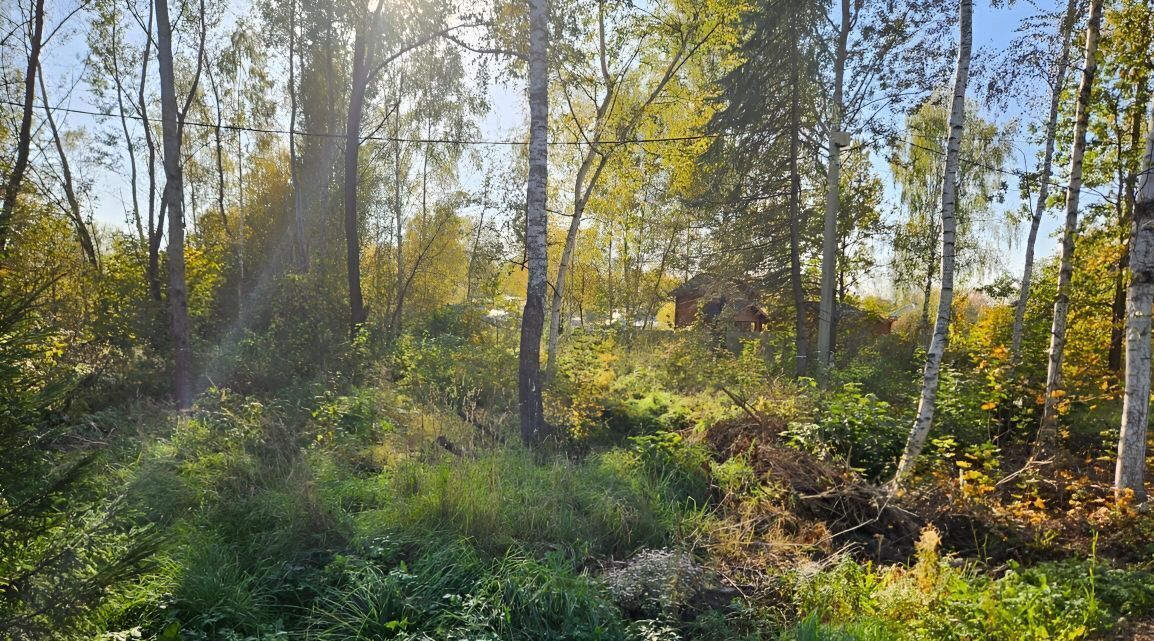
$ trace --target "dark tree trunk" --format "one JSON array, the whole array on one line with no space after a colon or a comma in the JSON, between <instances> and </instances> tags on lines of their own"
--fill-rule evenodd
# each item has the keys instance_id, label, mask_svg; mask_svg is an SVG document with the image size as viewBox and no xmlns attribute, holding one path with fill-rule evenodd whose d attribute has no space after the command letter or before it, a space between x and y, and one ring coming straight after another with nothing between
<instances>
[{"instance_id":1,"label":"dark tree trunk","mask_svg":"<svg viewBox=\"0 0 1154 641\"><path fill-rule=\"evenodd\" d=\"M305 225L303 196L300 183L300 171L296 141L297 111L297 91L295 74L297 53L295 20L297 8L296 0L290 3L288 55L289 132L290 176L293 194L294 249L295 267L298 272L306 272L309 268L309 252Z\"/></svg>"},{"instance_id":2,"label":"dark tree trunk","mask_svg":"<svg viewBox=\"0 0 1154 641\"><path fill-rule=\"evenodd\" d=\"M156 42L160 78L164 163L166 181L162 196L162 211L168 209L168 251L169 289L168 294L171 334L174 353L174 393L177 407L182 410L190 409L192 402L192 387L190 329L188 314L184 251L183 172L180 161L181 149L181 118L176 99L172 44L172 29L166 0L156 0L157 38Z\"/></svg>"},{"instance_id":3,"label":"dark tree trunk","mask_svg":"<svg viewBox=\"0 0 1154 641\"><path fill-rule=\"evenodd\" d=\"M32 119L35 106L35 92L42 46L44 22L44 0L34 0L32 8L28 59L24 79L24 94L15 161L5 187L2 207L0 207L0 253L4 252L10 240L16 204L23 182L29 159L32 133Z\"/></svg>"},{"instance_id":4,"label":"dark tree trunk","mask_svg":"<svg viewBox=\"0 0 1154 641\"><path fill-rule=\"evenodd\" d=\"M85 257L93 268L99 269L97 252L92 235L83 217L77 196L69 162L47 96L46 88L42 73L38 72L42 100L45 111L45 116L61 166L62 184L66 200L65 214L72 222L77 234L77 238Z\"/></svg>"},{"instance_id":5,"label":"dark tree trunk","mask_svg":"<svg viewBox=\"0 0 1154 641\"><path fill-rule=\"evenodd\" d=\"M357 208L359 167L359 142L361 121L368 78L367 49L364 28L359 28L355 36L350 101L345 137L344 200L344 225L346 245L347 275L350 312L350 336L354 336L367 317L364 305L361 282L359 224Z\"/></svg>"},{"instance_id":6,"label":"dark tree trunk","mask_svg":"<svg viewBox=\"0 0 1154 641\"><path fill-rule=\"evenodd\" d=\"M801 251L800 247L801 237L800 178L798 163L800 148L801 125L800 120L800 102L799 43L795 41L792 54L791 75L791 98L790 199L789 209L790 251L790 279L795 311L795 343L796 351L795 374L800 377L808 372L808 337L804 290L802 280ZM795 30L795 40L798 35Z\"/></svg>"},{"instance_id":7,"label":"dark tree trunk","mask_svg":"<svg viewBox=\"0 0 1154 641\"><path fill-rule=\"evenodd\" d=\"M150 2L150 7L141 67L141 75L137 98L148 155L148 257L145 274L151 300L160 303L162 299L159 264L160 245L162 238L166 212L163 202L157 208L157 180L156 163L158 154L149 119L148 104L146 97L147 77L153 38L154 7Z\"/></svg>"}]
</instances>

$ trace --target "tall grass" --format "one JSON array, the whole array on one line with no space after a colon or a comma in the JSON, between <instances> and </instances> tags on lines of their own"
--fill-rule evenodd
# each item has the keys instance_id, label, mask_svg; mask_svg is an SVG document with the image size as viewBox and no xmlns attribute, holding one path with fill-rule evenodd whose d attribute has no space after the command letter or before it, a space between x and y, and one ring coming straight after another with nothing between
<instances>
[{"instance_id":1,"label":"tall grass","mask_svg":"<svg viewBox=\"0 0 1154 641\"><path fill-rule=\"evenodd\" d=\"M474 459L427 462L407 460L371 479L334 479L328 489L330 500L363 509L355 518L358 532L366 534L395 529L411 532L450 534L470 539L490 555L499 555L516 546L540 552L562 549L576 558L587 554L621 556L641 547L667 546L693 509L668 499L661 480L648 474L634 453L618 451L601 454L580 462L557 458L540 464L526 451L510 448Z\"/></svg>"}]
</instances>

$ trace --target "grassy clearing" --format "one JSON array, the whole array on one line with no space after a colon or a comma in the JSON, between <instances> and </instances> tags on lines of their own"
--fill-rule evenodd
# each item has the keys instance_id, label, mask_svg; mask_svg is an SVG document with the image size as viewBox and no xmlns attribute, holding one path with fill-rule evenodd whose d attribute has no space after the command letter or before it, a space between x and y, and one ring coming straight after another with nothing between
<instances>
[{"instance_id":1,"label":"grassy clearing","mask_svg":"<svg viewBox=\"0 0 1154 641\"><path fill-rule=\"evenodd\" d=\"M754 461L738 458L715 462L704 439L661 432L575 458L530 453L518 447L472 448L457 456L416 436L432 423L464 444L473 428L451 417L417 412L394 390L365 390L348 397L324 396L307 412L297 403L266 403L221 393L190 418L172 419L143 407L124 418L151 436L119 451L120 462L109 469L125 483L138 525L166 533L159 561L143 581L117 593L100 615L106 638L266 640L276 639L711 640L755 639L920 640L1085 639L1154 606L1154 576L1135 570L1115 570L1093 559L994 571L943 556L936 530L926 530L911 564L879 566L804 545L788 564L757 568L764 581L757 586L734 581L732 557L715 566L711 556L729 536L732 551L801 544L805 533L741 528L742 519L787 499L764 483ZM799 562L808 553L822 562Z\"/></svg>"}]
</instances>

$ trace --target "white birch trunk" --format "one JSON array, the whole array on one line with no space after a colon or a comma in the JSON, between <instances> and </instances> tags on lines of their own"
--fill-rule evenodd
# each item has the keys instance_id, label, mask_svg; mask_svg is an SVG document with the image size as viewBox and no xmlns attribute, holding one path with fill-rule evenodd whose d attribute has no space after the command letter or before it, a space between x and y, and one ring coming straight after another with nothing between
<instances>
[{"instance_id":1,"label":"white birch trunk","mask_svg":"<svg viewBox=\"0 0 1154 641\"><path fill-rule=\"evenodd\" d=\"M1069 44L1078 6L1077 0L1069 0L1060 31L1061 47L1054 74L1049 115L1046 127L1046 137L1043 161L1039 178L1039 188L1037 200L1025 249L1024 269L1020 285L1020 293L1016 304L1011 343L1011 363L1019 362L1023 330L1024 318L1032 282L1035 247L1041 220L1044 214L1049 193L1049 183L1052 177L1052 166L1061 94L1064 88L1068 68L1069 54Z\"/></svg>"},{"instance_id":2,"label":"white birch trunk","mask_svg":"<svg viewBox=\"0 0 1154 641\"><path fill-rule=\"evenodd\" d=\"M1102 17L1103 0L1091 0L1083 67L1076 109L1076 117L1066 202L1066 220L1063 237L1057 294L1055 298L1043 415L1035 449L1035 457L1041 456L1052 445L1057 433L1057 405L1064 392L1062 388L1062 366L1066 336L1070 286L1072 278L1073 256L1077 232L1083 163L1092 89L1097 67L1096 54Z\"/></svg>"},{"instance_id":3,"label":"white birch trunk","mask_svg":"<svg viewBox=\"0 0 1154 641\"><path fill-rule=\"evenodd\" d=\"M1125 354L1125 389L1121 428L1116 462L1115 489L1119 496L1127 490L1132 491L1136 502L1145 502L1146 494L1144 486L1148 417L1151 386L1151 315L1154 302L1154 110L1152 112L1143 164L1135 205L1130 244L1130 283L1128 288Z\"/></svg>"},{"instance_id":4,"label":"white birch trunk","mask_svg":"<svg viewBox=\"0 0 1154 641\"><path fill-rule=\"evenodd\" d=\"M932 425L939 382L941 365L947 343L953 295L956 229L956 186L961 142L964 131L965 102L969 76L973 36L972 29L973 0L960 0L960 39L950 119L941 197L942 235L941 290L935 327L927 354L918 412L893 481L895 485L910 471L924 446Z\"/></svg>"},{"instance_id":5,"label":"white birch trunk","mask_svg":"<svg viewBox=\"0 0 1154 641\"><path fill-rule=\"evenodd\" d=\"M519 410L522 440L527 444L539 443L546 435L541 394L540 352L545 310L547 264L547 184L548 162L547 130L548 126L548 49L549 33L548 0L529 0L528 98L530 114L530 131L528 151L529 170L526 195L526 260L528 275L525 305L521 325L518 378Z\"/></svg>"},{"instance_id":6,"label":"white birch trunk","mask_svg":"<svg viewBox=\"0 0 1154 641\"><path fill-rule=\"evenodd\" d=\"M561 314L571 266L585 209L616 146L603 149L601 143L605 135L611 109L617 101L619 84L623 74L615 76L609 70L606 34L605 1L601 0L599 4L598 26L599 30L598 50L601 78L605 91L598 104L593 125L593 136L584 155L575 180L573 212L558 265L550 304L545 381L551 381L556 371L556 359L561 327ZM676 72L704 40L690 47L690 32L686 32L671 55L660 79L642 103L634 110L625 124L616 130L619 137L626 137L633 134L650 105L656 101ZM569 104L576 126L577 115ZM610 317L613 308L610 304Z\"/></svg>"}]
</instances>

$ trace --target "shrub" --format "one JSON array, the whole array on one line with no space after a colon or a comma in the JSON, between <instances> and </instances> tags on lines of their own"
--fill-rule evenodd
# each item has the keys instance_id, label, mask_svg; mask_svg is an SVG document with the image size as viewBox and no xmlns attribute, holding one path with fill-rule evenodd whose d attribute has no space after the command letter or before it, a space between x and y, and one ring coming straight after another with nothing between
<instances>
[{"instance_id":1,"label":"shrub","mask_svg":"<svg viewBox=\"0 0 1154 641\"><path fill-rule=\"evenodd\" d=\"M54 357L60 338L40 325L35 304L42 291L20 294L0 283L0 452L4 452L0 473L0 638L82 638L91 632L92 616L143 571L158 542L150 527L140 525L122 503L111 500L96 467L100 453L77 445L69 436L77 436L58 414L72 385L69 376L57 368Z\"/></svg>"},{"instance_id":2,"label":"shrub","mask_svg":"<svg viewBox=\"0 0 1154 641\"><path fill-rule=\"evenodd\" d=\"M392 374L419 399L460 410L467 410L474 406L498 410L515 406L516 398L517 363L515 353L503 347L486 343L473 343L454 335L424 335L420 337L405 335L395 341L391 353Z\"/></svg>"},{"instance_id":3,"label":"shrub","mask_svg":"<svg viewBox=\"0 0 1154 641\"><path fill-rule=\"evenodd\" d=\"M881 478L891 471L902 451L912 417L907 421L894 407L872 394L863 392L861 386L847 383L841 388L822 396L818 417L815 423L794 423L786 434L794 445L818 455L834 455L844 459L871 479Z\"/></svg>"},{"instance_id":4,"label":"shrub","mask_svg":"<svg viewBox=\"0 0 1154 641\"><path fill-rule=\"evenodd\" d=\"M947 640L989 640L1020 639L1026 641L1086 639L1110 627L1124 614L1148 611L1154 592L1147 573L1101 568L1092 561L1039 565L1027 570L1014 566L998 579L977 572L975 568L960 568L938 556L936 532L929 530L918 544L918 561L911 567L877 568L846 560L830 569L799 580L795 603L810 616L790 638ZM890 636L870 636L885 630Z\"/></svg>"},{"instance_id":5,"label":"shrub","mask_svg":"<svg viewBox=\"0 0 1154 641\"><path fill-rule=\"evenodd\" d=\"M657 486L663 489L666 500L691 506L705 506L708 496L708 468L709 454L703 446L688 443L677 433L662 432L632 439L643 469Z\"/></svg>"}]
</instances>

